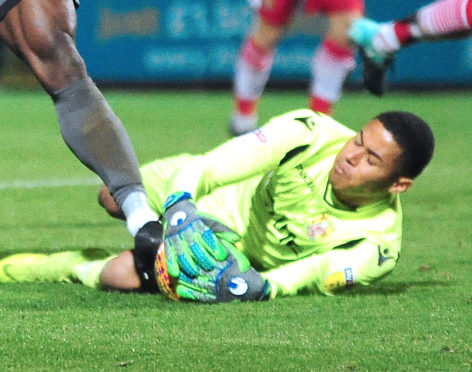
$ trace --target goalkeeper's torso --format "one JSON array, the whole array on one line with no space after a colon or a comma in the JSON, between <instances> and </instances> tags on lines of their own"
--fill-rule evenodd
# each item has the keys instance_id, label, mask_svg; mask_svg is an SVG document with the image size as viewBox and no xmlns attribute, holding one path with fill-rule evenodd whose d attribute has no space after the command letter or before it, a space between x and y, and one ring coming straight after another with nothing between
<instances>
[{"instance_id":1,"label":"goalkeeper's torso","mask_svg":"<svg viewBox=\"0 0 472 372\"><path fill-rule=\"evenodd\" d=\"M270 269L315 253L320 253L357 243L363 239L369 239L390 249L392 253L399 253L401 236L401 210L398 196L354 210L339 205L333 196L328 177L336 155L345 143L344 139L338 143L331 143L321 148L301 148L293 152L293 157L287 159L275 170L265 175L259 184L252 198L248 227L243 237L243 250L257 269Z\"/></svg>"},{"instance_id":2,"label":"goalkeeper's torso","mask_svg":"<svg viewBox=\"0 0 472 372\"><path fill-rule=\"evenodd\" d=\"M143 180L151 206L161 215L166 194L184 190L196 196L198 209L216 217L242 235L242 248L256 269L270 269L314 254L352 245L365 238L375 245L381 245L390 252L391 258L396 258L400 249L401 229L401 211L398 197L393 195L391 199L350 211L337 203L333 196L328 179L335 157L348 140L354 136L354 131L324 115L304 109L287 113L273 119L259 131L234 139L202 156L182 155L166 159L157 160L143 167Z\"/></svg>"}]
</instances>

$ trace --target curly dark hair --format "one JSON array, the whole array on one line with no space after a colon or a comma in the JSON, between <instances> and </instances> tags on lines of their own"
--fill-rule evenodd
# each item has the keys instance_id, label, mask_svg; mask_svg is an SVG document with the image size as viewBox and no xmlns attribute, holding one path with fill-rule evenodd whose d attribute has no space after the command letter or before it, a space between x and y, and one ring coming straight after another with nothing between
<instances>
[{"instance_id":1,"label":"curly dark hair","mask_svg":"<svg viewBox=\"0 0 472 372\"><path fill-rule=\"evenodd\" d=\"M400 146L403 152L399 161L398 176L413 178L417 177L423 170L430 161L433 155L435 142L433 133L430 127L425 121L414 114L409 112L397 111L388 111L375 116L393 136L398 145Z\"/></svg>"}]
</instances>

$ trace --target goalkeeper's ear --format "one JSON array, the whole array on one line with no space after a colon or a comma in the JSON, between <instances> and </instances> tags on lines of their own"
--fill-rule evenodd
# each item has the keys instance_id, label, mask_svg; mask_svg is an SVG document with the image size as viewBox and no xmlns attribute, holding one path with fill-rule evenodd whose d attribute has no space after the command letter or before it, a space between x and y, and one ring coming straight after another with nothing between
<instances>
[{"instance_id":1,"label":"goalkeeper's ear","mask_svg":"<svg viewBox=\"0 0 472 372\"><path fill-rule=\"evenodd\" d=\"M408 190L412 187L414 182L413 179L405 177L399 177L390 187L388 191L391 193L400 193L404 192Z\"/></svg>"}]
</instances>

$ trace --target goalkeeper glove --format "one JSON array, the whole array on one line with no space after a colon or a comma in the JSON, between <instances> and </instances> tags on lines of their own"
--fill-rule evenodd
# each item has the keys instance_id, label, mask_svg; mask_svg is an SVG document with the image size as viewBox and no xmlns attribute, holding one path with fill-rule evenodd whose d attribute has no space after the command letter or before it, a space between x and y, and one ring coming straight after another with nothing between
<instances>
[{"instance_id":1,"label":"goalkeeper glove","mask_svg":"<svg viewBox=\"0 0 472 372\"><path fill-rule=\"evenodd\" d=\"M214 267L214 261L224 261L227 257L227 252L221 241L216 237L215 233L218 233L225 237L227 241L235 242L239 239L239 235L232 230L220 223L198 212L190 194L186 192L179 192L171 195L166 201L164 205L164 217L166 224L164 239L167 264L167 270L172 277L178 278L181 270L188 276L193 277L197 276L201 269L207 271L211 271Z\"/></svg>"},{"instance_id":2,"label":"goalkeeper glove","mask_svg":"<svg viewBox=\"0 0 472 372\"><path fill-rule=\"evenodd\" d=\"M182 270L178 279L172 278L167 271L164 244L159 247L156 259L156 275L160 291L169 298L177 301L184 300L188 300L208 303L221 302L227 302L235 300L268 300L270 296L270 285L268 281L263 279L261 275L251 266L247 258L234 246L230 243L224 241L224 244L228 250L228 255L226 260L219 262L214 262L214 268L210 271L201 271L197 276L193 277L187 276Z\"/></svg>"},{"instance_id":3,"label":"goalkeeper glove","mask_svg":"<svg viewBox=\"0 0 472 372\"><path fill-rule=\"evenodd\" d=\"M231 229L209 217L198 213L189 193L181 192L171 195L166 202L164 216L167 223L165 234L164 245L159 248L156 260L157 277L159 286L166 296L177 300L181 298L205 302L216 302L229 301L233 299L252 300L266 299L270 286L250 265L249 261L233 244L239 240L239 235Z\"/></svg>"}]
</instances>

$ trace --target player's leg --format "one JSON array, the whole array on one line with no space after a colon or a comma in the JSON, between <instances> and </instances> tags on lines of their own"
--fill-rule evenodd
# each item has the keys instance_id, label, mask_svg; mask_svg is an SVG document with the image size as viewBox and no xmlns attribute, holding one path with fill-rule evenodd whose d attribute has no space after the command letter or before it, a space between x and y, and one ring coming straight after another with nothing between
<instances>
[{"instance_id":1,"label":"player's leg","mask_svg":"<svg viewBox=\"0 0 472 372\"><path fill-rule=\"evenodd\" d=\"M101 271L98 279L100 284L100 287L104 289L126 291L132 291L137 290L151 293L155 293L159 292L156 276L155 265L156 255L151 257L141 254L136 249L122 252L117 256L108 261Z\"/></svg>"},{"instance_id":2,"label":"player's leg","mask_svg":"<svg viewBox=\"0 0 472 372\"><path fill-rule=\"evenodd\" d=\"M414 15L407 18L387 23L378 24L377 32L370 36L372 47L375 51L385 54L394 53L403 47L415 42L426 40L432 40L452 38L470 33L472 21L472 0L441 0L432 3L419 9Z\"/></svg>"},{"instance_id":3,"label":"player's leg","mask_svg":"<svg viewBox=\"0 0 472 372\"><path fill-rule=\"evenodd\" d=\"M331 115L333 104L338 101L342 93L342 89L344 82L349 74L355 68L355 55L357 51L350 41L348 33L349 28L352 22L363 14L364 8L364 4L363 0L306 0L306 13L316 13L321 12L327 16L329 21L329 27L324 39L316 51L313 58L311 67L312 77L310 87L310 108L316 111L320 111Z\"/></svg>"},{"instance_id":4,"label":"player's leg","mask_svg":"<svg viewBox=\"0 0 472 372\"><path fill-rule=\"evenodd\" d=\"M123 213L119 208L116 202L111 195L106 185L103 185L100 190L99 192L98 199L99 204L106 210L109 215L115 218L121 219L125 219L125 217Z\"/></svg>"},{"instance_id":5,"label":"player's leg","mask_svg":"<svg viewBox=\"0 0 472 372\"><path fill-rule=\"evenodd\" d=\"M450 39L467 36L471 34L472 22L472 0L443 0L441 1L436 1L419 9L414 17L414 20L409 24L404 25L406 36L403 37L408 40L401 40L402 46L412 42L423 40L433 40ZM399 39L401 39L401 34L399 29Z\"/></svg>"},{"instance_id":6,"label":"player's leg","mask_svg":"<svg viewBox=\"0 0 472 372\"><path fill-rule=\"evenodd\" d=\"M311 68L312 72L312 78L310 86L310 108L316 111L320 111L328 114L332 114L332 106L341 98L343 84L349 74L355 68L355 56L356 50L349 41L348 34L348 29L352 21L361 15L360 11L350 11L348 12L336 12L329 14L329 29L323 41L315 52L313 59Z\"/></svg>"},{"instance_id":7,"label":"player's leg","mask_svg":"<svg viewBox=\"0 0 472 372\"><path fill-rule=\"evenodd\" d=\"M168 196L167 193L168 180L173 176L178 169L193 163L193 156L186 153L181 154L170 157L156 159L140 167L140 171L144 187L147 195L150 207L156 212L158 216L162 216L164 209L164 203ZM124 219L124 215L111 195L106 185L102 185L98 195L98 202L106 211L111 216L117 218Z\"/></svg>"},{"instance_id":8,"label":"player's leg","mask_svg":"<svg viewBox=\"0 0 472 372\"><path fill-rule=\"evenodd\" d=\"M25 253L11 255L0 260L0 283L48 282L52 283L69 282L77 282L93 288L98 288L123 291L146 290L143 286L140 277L144 273L138 274L134 252L129 250L122 252L117 256L111 255L103 249L88 249L80 251L69 251L49 254ZM147 264L151 276L150 280L154 283L153 290L146 289L150 292L157 292L157 283L154 273L154 259Z\"/></svg>"},{"instance_id":9,"label":"player's leg","mask_svg":"<svg viewBox=\"0 0 472 372\"><path fill-rule=\"evenodd\" d=\"M1 22L8 12L22 0L0 0L0 22Z\"/></svg>"},{"instance_id":10,"label":"player's leg","mask_svg":"<svg viewBox=\"0 0 472 372\"><path fill-rule=\"evenodd\" d=\"M96 288L100 287L99 276L105 266L114 257L104 250L98 249L89 249L80 251L69 251L49 254L29 253L16 254L4 258L0 260L0 283L19 282L80 282L85 285Z\"/></svg>"},{"instance_id":11,"label":"player's leg","mask_svg":"<svg viewBox=\"0 0 472 372\"><path fill-rule=\"evenodd\" d=\"M135 267L132 251L127 250L127 251L122 252L117 256L110 260L108 262L103 268L99 276L100 286L105 289L127 291L140 290L141 284L140 278Z\"/></svg>"},{"instance_id":12,"label":"player's leg","mask_svg":"<svg viewBox=\"0 0 472 372\"><path fill-rule=\"evenodd\" d=\"M0 35L7 45L21 58L30 65L41 84L54 101L62 133L66 143L81 161L100 176L107 185L120 208L126 216L129 229L133 236L144 225L150 221L156 221L157 217L148 206L146 195L142 186L136 157L128 136L119 118L115 115L103 96L89 77L83 60L76 49L75 40L76 15L72 0L23 0L9 12L0 24Z\"/></svg>"},{"instance_id":13,"label":"player's leg","mask_svg":"<svg viewBox=\"0 0 472 372\"><path fill-rule=\"evenodd\" d=\"M472 13L472 0L441 0L432 3L419 9L414 15L403 19L381 24L369 19L360 19L353 23L350 33L352 40L364 50L364 60L368 70L366 85L370 91L383 93L385 74L395 53L400 49L415 42L426 40L432 40L449 39L471 35Z\"/></svg>"},{"instance_id":14,"label":"player's leg","mask_svg":"<svg viewBox=\"0 0 472 372\"><path fill-rule=\"evenodd\" d=\"M233 135L240 135L253 130L257 125L257 106L269 78L277 46L283 36L287 25L290 20L296 4L296 0L277 0L271 4L267 1L263 1L260 9L258 22L254 30L243 43L239 52L235 71L234 84L235 106L229 129Z\"/></svg>"}]
</instances>

